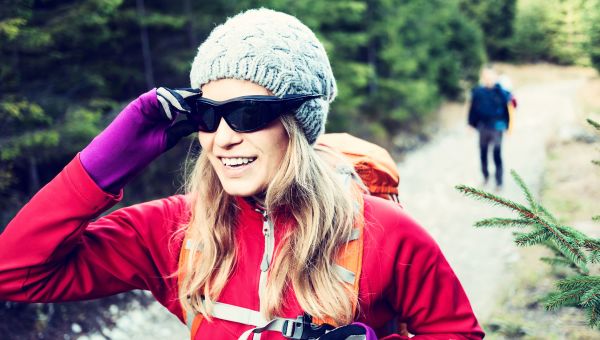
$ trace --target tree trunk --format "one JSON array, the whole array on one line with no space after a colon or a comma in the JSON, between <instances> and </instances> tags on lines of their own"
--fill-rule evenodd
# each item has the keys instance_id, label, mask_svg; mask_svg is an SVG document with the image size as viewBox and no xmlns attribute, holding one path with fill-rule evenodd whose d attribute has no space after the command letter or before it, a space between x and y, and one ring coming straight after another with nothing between
<instances>
[{"instance_id":1,"label":"tree trunk","mask_svg":"<svg viewBox=\"0 0 600 340\"><path fill-rule=\"evenodd\" d=\"M29 187L28 185L29 195L31 196L37 192L39 190L40 186L39 175L37 167L37 162L35 157L34 156L30 156L28 157L29 175Z\"/></svg>"},{"instance_id":2,"label":"tree trunk","mask_svg":"<svg viewBox=\"0 0 600 340\"><path fill-rule=\"evenodd\" d=\"M145 7L144 0L136 0L137 15L140 21L141 30L140 33L144 66L146 86L149 89L154 87L154 79L152 63L152 57L151 55L149 38L147 28L143 21L145 17Z\"/></svg>"},{"instance_id":3,"label":"tree trunk","mask_svg":"<svg viewBox=\"0 0 600 340\"><path fill-rule=\"evenodd\" d=\"M197 44L198 44L196 32L195 31L193 25L194 14L192 8L192 4L191 0L184 0L184 8L187 18L187 26L188 40L189 46L192 50L198 47Z\"/></svg>"},{"instance_id":4,"label":"tree trunk","mask_svg":"<svg viewBox=\"0 0 600 340\"><path fill-rule=\"evenodd\" d=\"M369 37L367 52L367 62L371 68L373 73L368 82L368 92L371 96L377 92L377 49L375 45L375 40L373 36ZM369 1L367 4L367 26L374 21L373 15L373 4Z\"/></svg>"}]
</instances>

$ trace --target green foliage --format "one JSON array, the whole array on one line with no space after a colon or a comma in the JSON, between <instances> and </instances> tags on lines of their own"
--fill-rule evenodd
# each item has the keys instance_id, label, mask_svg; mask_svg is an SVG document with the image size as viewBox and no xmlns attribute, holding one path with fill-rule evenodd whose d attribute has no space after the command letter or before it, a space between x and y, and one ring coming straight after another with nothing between
<instances>
[{"instance_id":1,"label":"green foliage","mask_svg":"<svg viewBox=\"0 0 600 340\"><path fill-rule=\"evenodd\" d=\"M389 145L390 136L402 130L418 131L443 98L459 98L466 86L475 81L484 57L483 38L477 24L463 18L457 2L412 0L406 1L335 0L331 1L249 0L199 3L189 0L167 2L155 0L135 1L131 0L33 1L12 0L4 2L0 19L0 110L0 208L6 216L0 216L0 223L5 221L32 194L107 125L128 101L156 84L174 87L186 86L189 81L188 73L198 45L217 24L244 9L263 6L294 14L313 29L328 51L338 83L339 95L332 107L327 128L331 131L347 131ZM126 201L169 194L174 188L154 184L155 192L135 191ZM147 172L158 176L148 180L157 183L163 163L157 162ZM148 36L147 45L142 42L143 32Z\"/></svg>"},{"instance_id":2,"label":"green foliage","mask_svg":"<svg viewBox=\"0 0 600 340\"><path fill-rule=\"evenodd\" d=\"M484 33L484 41L487 54L490 60L506 60L510 58L511 54L510 47L513 34L513 25L515 18L517 7L517 0L498 0L494 1L476 0L459 0L461 10L465 17L471 18L476 21L479 26Z\"/></svg>"},{"instance_id":3,"label":"green foliage","mask_svg":"<svg viewBox=\"0 0 600 340\"><path fill-rule=\"evenodd\" d=\"M394 0L376 1L361 0L351 1L302 1L271 0L267 1L238 1L239 9L263 6L294 14L315 31L323 42L329 54L338 83L339 93L328 119L327 131L347 131L388 144L391 136L402 130L417 130L439 104L441 98L460 98L466 85L475 82L485 54L481 32L475 23L465 19L455 2L439 1L398 1Z\"/></svg>"},{"instance_id":4,"label":"green foliage","mask_svg":"<svg viewBox=\"0 0 600 340\"><path fill-rule=\"evenodd\" d=\"M509 45L511 57L519 61L531 62L543 60L561 64L573 64L590 65L595 65L600 54L598 44L600 37L600 0L574 0L570 1L558 0L522 0L518 3L512 40Z\"/></svg>"},{"instance_id":5,"label":"green foliage","mask_svg":"<svg viewBox=\"0 0 600 340\"><path fill-rule=\"evenodd\" d=\"M487 192L463 185L458 185L456 189L468 196L510 209L517 214L518 218L489 218L481 220L475 223L475 227L490 227L527 229L526 232L514 232L515 242L518 246L525 246L542 245L553 251L554 257L545 257L540 260L553 266L567 267L571 270L572 275L556 283L556 290L544 298L544 302L548 311L565 306L575 306L585 310L590 326L594 328L600 328L600 276L590 274L590 266L595 265L596 271L600 262L600 239L594 239L571 227L558 223L557 219L538 202L533 197L530 191L522 179L515 171L511 171L511 175L524 194L528 206L523 205ZM592 120L588 119L589 124L600 130L600 124Z\"/></svg>"}]
</instances>

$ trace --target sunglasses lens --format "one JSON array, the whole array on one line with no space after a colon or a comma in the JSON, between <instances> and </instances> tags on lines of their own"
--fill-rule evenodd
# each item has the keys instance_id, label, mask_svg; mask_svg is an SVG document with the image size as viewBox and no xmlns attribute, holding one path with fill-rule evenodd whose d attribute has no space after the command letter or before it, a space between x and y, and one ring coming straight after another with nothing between
<instances>
[{"instance_id":1,"label":"sunglasses lens","mask_svg":"<svg viewBox=\"0 0 600 340\"><path fill-rule=\"evenodd\" d=\"M232 129L238 132L250 132L258 130L265 127L282 113L278 109L280 106L276 103L252 101L244 101L246 102L241 102L229 111L225 119Z\"/></svg>"},{"instance_id":2,"label":"sunglasses lens","mask_svg":"<svg viewBox=\"0 0 600 340\"><path fill-rule=\"evenodd\" d=\"M205 103L197 102L196 109L196 114L192 116L194 121L198 126L199 131L208 132L212 132L216 131L220 118L216 111L214 107Z\"/></svg>"}]
</instances>

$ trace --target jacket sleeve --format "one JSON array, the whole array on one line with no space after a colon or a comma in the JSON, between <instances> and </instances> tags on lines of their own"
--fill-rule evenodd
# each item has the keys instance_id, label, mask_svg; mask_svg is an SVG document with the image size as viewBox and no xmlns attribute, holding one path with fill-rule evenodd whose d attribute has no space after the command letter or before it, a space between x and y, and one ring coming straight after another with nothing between
<instances>
[{"instance_id":1,"label":"jacket sleeve","mask_svg":"<svg viewBox=\"0 0 600 340\"><path fill-rule=\"evenodd\" d=\"M175 221L173 198L146 203L118 210L98 220L94 219L121 199L121 194L114 195L103 192L88 175L76 157L49 183L38 192L19 212L0 236L0 300L28 302L57 302L98 298L134 289L150 289L160 302L181 318L180 306L176 302L176 280L172 275L176 269L178 250L169 249L170 234L178 223L165 223Z\"/></svg>"},{"instance_id":2,"label":"jacket sleeve","mask_svg":"<svg viewBox=\"0 0 600 340\"><path fill-rule=\"evenodd\" d=\"M397 313L407 325L408 332L416 335L411 339L481 339L484 335L473 312L467 297L457 277L446 260L439 247L426 231L408 217L404 216L399 220L403 222L396 227L405 231L407 238L401 245L398 250L395 262L395 289L391 291L389 298ZM403 339L403 336L393 335L384 339Z\"/></svg>"},{"instance_id":3,"label":"jacket sleeve","mask_svg":"<svg viewBox=\"0 0 600 340\"><path fill-rule=\"evenodd\" d=\"M474 88L471 92L471 100L468 115L468 124L473 127L476 128L480 118L479 119L479 114L477 108L477 92Z\"/></svg>"},{"instance_id":4,"label":"jacket sleeve","mask_svg":"<svg viewBox=\"0 0 600 340\"><path fill-rule=\"evenodd\" d=\"M374 328L380 338L388 340L397 339L409 339L408 334L415 335L410 339L444 339L482 339L484 334L474 314L467 297L457 277L444 257L438 245L428 233L399 207L391 202L365 197L365 239L361 277L362 287L360 299L364 302L364 319L359 319Z\"/></svg>"}]
</instances>

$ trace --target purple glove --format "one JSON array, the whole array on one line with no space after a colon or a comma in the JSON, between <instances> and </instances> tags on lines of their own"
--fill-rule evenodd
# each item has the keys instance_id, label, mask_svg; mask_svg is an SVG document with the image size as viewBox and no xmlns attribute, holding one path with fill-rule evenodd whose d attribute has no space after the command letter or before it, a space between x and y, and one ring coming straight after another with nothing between
<instances>
[{"instance_id":1,"label":"purple glove","mask_svg":"<svg viewBox=\"0 0 600 340\"><path fill-rule=\"evenodd\" d=\"M182 138L198 130L187 119L174 123L178 114L191 111L189 105L186 101L201 95L201 91L197 89L169 89L161 87L143 94L127 106L104 131L94 138L90 144L80 152L81 163L91 177L103 190L113 193L117 193L124 187L127 182L161 154L172 147Z\"/></svg>"},{"instance_id":2,"label":"purple glove","mask_svg":"<svg viewBox=\"0 0 600 340\"><path fill-rule=\"evenodd\" d=\"M336 328L320 337L319 336L319 340L339 340L343 339L364 340L378 340L377 336L372 328L365 324L357 322L352 323L352 324Z\"/></svg>"}]
</instances>

